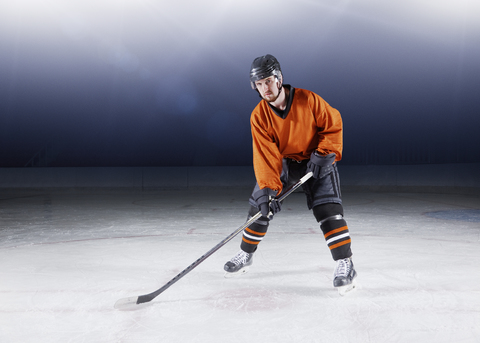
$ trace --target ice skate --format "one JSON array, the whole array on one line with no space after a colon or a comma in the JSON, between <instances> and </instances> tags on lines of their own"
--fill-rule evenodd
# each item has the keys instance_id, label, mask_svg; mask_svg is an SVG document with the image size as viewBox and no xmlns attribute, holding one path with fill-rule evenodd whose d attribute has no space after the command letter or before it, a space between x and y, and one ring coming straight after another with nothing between
<instances>
[{"instance_id":1,"label":"ice skate","mask_svg":"<svg viewBox=\"0 0 480 343\"><path fill-rule=\"evenodd\" d=\"M342 296L351 291L356 287L356 283L355 279L357 275L351 258L345 258L337 261L337 265L334 272L334 277L333 284L334 286Z\"/></svg>"},{"instance_id":2,"label":"ice skate","mask_svg":"<svg viewBox=\"0 0 480 343\"><path fill-rule=\"evenodd\" d=\"M242 250L240 250L233 258L224 265L224 269L226 272L224 276L228 278L240 275L248 272L249 267L253 262L253 253L247 253Z\"/></svg>"}]
</instances>

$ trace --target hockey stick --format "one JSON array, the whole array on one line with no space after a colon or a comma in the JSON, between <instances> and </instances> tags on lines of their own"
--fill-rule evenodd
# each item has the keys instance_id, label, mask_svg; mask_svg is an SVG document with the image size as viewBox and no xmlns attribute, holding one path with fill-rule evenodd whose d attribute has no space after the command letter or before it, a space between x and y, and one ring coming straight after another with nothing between
<instances>
[{"instance_id":1,"label":"hockey stick","mask_svg":"<svg viewBox=\"0 0 480 343\"><path fill-rule=\"evenodd\" d=\"M210 256L222 247L251 224L261 217L261 213L260 211L252 217L246 222L206 253L181 272L159 289L149 294L125 298L120 299L115 303L114 308L119 309L119 310L132 308L132 306L144 303L149 302L159 295L191 271ZM309 172L280 196L277 200L282 201L304 183L312 176L312 172Z\"/></svg>"}]
</instances>

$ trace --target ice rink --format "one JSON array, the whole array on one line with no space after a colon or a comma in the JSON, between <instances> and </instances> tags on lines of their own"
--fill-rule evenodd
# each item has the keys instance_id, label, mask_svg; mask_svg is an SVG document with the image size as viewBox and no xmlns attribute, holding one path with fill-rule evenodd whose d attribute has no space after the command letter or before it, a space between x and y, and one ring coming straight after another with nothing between
<instances>
[{"instance_id":1,"label":"ice rink","mask_svg":"<svg viewBox=\"0 0 480 343\"><path fill-rule=\"evenodd\" d=\"M113 308L117 299L149 293L159 288L244 223L250 188L212 189L153 191L1 191L0 196L0 342L137 342L409 342L480 342L480 196L473 194L394 193L343 192L345 215L352 237L353 258L358 274L358 287L353 293L341 298L332 286L333 263L318 225L306 206L303 193L292 193L272 222L268 234L259 247L249 273L234 279L224 279L223 264L239 250L240 234L153 301L128 311L120 311Z\"/></svg>"}]
</instances>

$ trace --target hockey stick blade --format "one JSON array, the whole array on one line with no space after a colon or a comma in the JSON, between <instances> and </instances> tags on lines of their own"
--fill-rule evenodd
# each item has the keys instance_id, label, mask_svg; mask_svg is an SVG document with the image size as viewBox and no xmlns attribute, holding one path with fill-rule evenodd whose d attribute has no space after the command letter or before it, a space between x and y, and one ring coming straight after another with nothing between
<instances>
[{"instance_id":1,"label":"hockey stick blade","mask_svg":"<svg viewBox=\"0 0 480 343\"><path fill-rule=\"evenodd\" d=\"M149 302L159 295L195 268L206 259L222 247L255 221L261 217L261 212L258 212L233 232L214 247L173 278L166 284L157 290L151 293L143 295L119 299L113 307L120 310L132 309L143 303ZM278 201L282 201L297 189L313 175L310 171L295 184L278 197Z\"/></svg>"}]
</instances>

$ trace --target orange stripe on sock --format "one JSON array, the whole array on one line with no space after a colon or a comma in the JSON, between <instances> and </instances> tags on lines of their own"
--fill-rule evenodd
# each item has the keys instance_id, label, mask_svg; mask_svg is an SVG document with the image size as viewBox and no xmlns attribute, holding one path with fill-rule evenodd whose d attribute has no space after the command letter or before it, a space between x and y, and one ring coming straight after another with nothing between
<instances>
[{"instance_id":1,"label":"orange stripe on sock","mask_svg":"<svg viewBox=\"0 0 480 343\"><path fill-rule=\"evenodd\" d=\"M344 227L341 227L337 229L333 230L329 232L324 235L325 238L329 237L331 235L339 232L348 230L348 227L346 226L342 226Z\"/></svg>"},{"instance_id":2,"label":"orange stripe on sock","mask_svg":"<svg viewBox=\"0 0 480 343\"><path fill-rule=\"evenodd\" d=\"M250 244L255 245L257 245L261 242L259 241L252 241L248 240L243 237L242 236L242 240L247 243Z\"/></svg>"},{"instance_id":3,"label":"orange stripe on sock","mask_svg":"<svg viewBox=\"0 0 480 343\"><path fill-rule=\"evenodd\" d=\"M349 243L351 243L351 239L348 239L348 240L340 242L329 247L330 249L331 250L332 250L338 247L345 245Z\"/></svg>"},{"instance_id":4,"label":"orange stripe on sock","mask_svg":"<svg viewBox=\"0 0 480 343\"><path fill-rule=\"evenodd\" d=\"M246 229L245 227L245 231L246 231L253 234L261 236L265 236L266 232L264 233L257 232L247 227Z\"/></svg>"}]
</instances>

